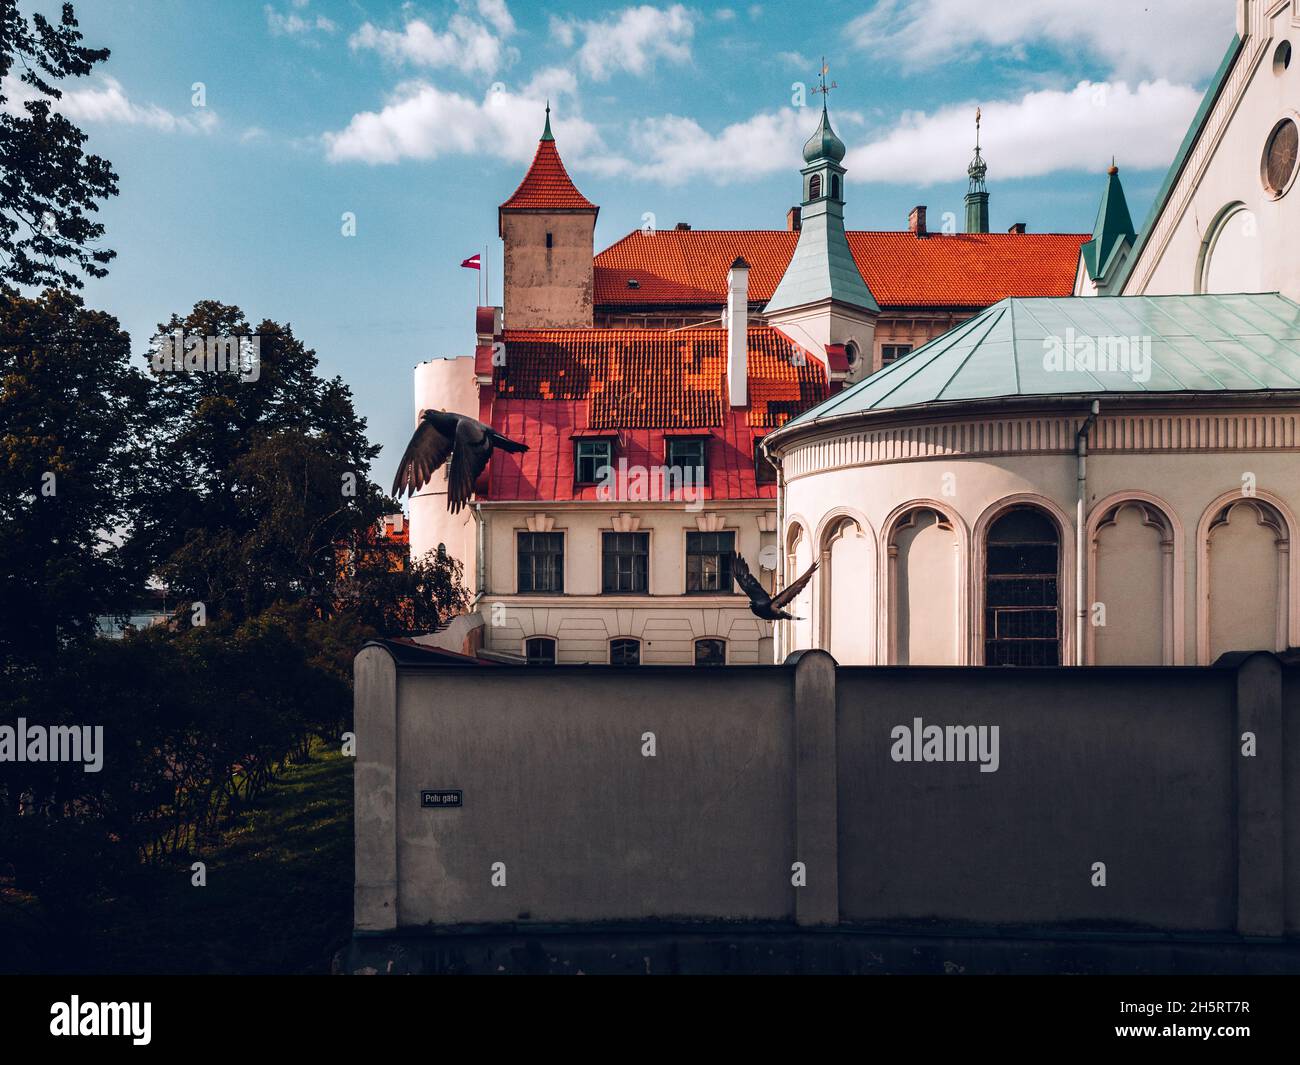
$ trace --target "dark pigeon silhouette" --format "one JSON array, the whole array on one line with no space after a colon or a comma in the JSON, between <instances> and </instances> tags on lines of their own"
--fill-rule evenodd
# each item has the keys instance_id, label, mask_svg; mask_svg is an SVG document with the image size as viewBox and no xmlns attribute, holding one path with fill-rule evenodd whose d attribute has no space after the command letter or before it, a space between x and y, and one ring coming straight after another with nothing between
<instances>
[{"instance_id":1,"label":"dark pigeon silhouette","mask_svg":"<svg viewBox=\"0 0 1300 1065\"><path fill-rule=\"evenodd\" d=\"M752 575L743 557L732 552L732 577L749 598L751 613L764 620L805 620L794 616L782 609L792 602L809 582L819 564L816 559L805 573L775 596L769 596L758 580Z\"/></svg>"},{"instance_id":2,"label":"dark pigeon silhouette","mask_svg":"<svg viewBox=\"0 0 1300 1065\"><path fill-rule=\"evenodd\" d=\"M518 454L528 451L529 447L506 437L474 418L441 410L422 410L417 427L401 459L392 490L393 497L399 497L404 492L415 493L428 484L434 474L449 458L447 506L451 513L458 513L471 497L476 481L488 464L494 448Z\"/></svg>"}]
</instances>

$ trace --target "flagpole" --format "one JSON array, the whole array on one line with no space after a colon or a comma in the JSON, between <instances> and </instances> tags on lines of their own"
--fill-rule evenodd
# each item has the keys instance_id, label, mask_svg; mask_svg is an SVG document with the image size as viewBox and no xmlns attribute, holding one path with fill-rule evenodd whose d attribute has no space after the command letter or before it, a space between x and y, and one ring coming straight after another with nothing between
<instances>
[{"instance_id":1,"label":"flagpole","mask_svg":"<svg viewBox=\"0 0 1300 1065\"><path fill-rule=\"evenodd\" d=\"M490 276L487 272L489 268L488 265L488 246L485 245L483 257L482 261L484 270L484 296L483 305L488 305L490 302Z\"/></svg>"}]
</instances>

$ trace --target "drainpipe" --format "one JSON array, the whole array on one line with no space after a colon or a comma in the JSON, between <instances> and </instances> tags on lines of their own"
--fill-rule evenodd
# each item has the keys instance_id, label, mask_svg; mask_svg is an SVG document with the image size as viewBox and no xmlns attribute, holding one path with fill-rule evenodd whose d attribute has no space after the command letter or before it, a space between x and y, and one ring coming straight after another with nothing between
<instances>
[{"instance_id":1,"label":"drainpipe","mask_svg":"<svg viewBox=\"0 0 1300 1065\"><path fill-rule=\"evenodd\" d=\"M1093 400L1089 413L1076 435L1077 484L1075 581L1076 601L1075 636L1075 665L1085 665L1085 642L1084 638L1087 612L1085 580L1085 521L1087 501L1087 438L1096 421L1099 411L1099 401Z\"/></svg>"},{"instance_id":2,"label":"drainpipe","mask_svg":"<svg viewBox=\"0 0 1300 1065\"><path fill-rule=\"evenodd\" d=\"M785 486L783 464L780 459L773 456L764 448L766 454L777 470L778 478L777 515L777 531L778 565L774 573L779 575L783 573L786 562L784 523ZM773 622L774 656L776 665L784 662L785 656L784 648L787 641L787 622ZM777 580L774 576L774 587Z\"/></svg>"},{"instance_id":3,"label":"drainpipe","mask_svg":"<svg viewBox=\"0 0 1300 1065\"><path fill-rule=\"evenodd\" d=\"M486 558L485 543L486 524L481 511L481 504L475 503L472 508L476 526L476 591L470 606L476 610L486 591L485 556Z\"/></svg>"}]
</instances>

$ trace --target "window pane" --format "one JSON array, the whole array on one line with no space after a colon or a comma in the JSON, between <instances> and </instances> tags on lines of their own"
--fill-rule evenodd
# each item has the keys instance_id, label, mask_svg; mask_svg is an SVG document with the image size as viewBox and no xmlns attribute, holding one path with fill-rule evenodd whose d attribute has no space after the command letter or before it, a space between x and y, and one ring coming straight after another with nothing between
<instances>
[{"instance_id":1,"label":"window pane","mask_svg":"<svg viewBox=\"0 0 1300 1065\"><path fill-rule=\"evenodd\" d=\"M732 592L731 556L734 549L735 532L704 533L700 532L687 532L686 589L687 593L728 594Z\"/></svg>"},{"instance_id":2,"label":"window pane","mask_svg":"<svg viewBox=\"0 0 1300 1065\"><path fill-rule=\"evenodd\" d=\"M520 532L517 541L517 559L518 589L520 593L563 593L563 533L530 533Z\"/></svg>"},{"instance_id":3,"label":"window pane","mask_svg":"<svg viewBox=\"0 0 1300 1065\"><path fill-rule=\"evenodd\" d=\"M640 641L635 639L617 639L610 642L610 664L618 666L634 666L640 664Z\"/></svg>"},{"instance_id":4,"label":"window pane","mask_svg":"<svg viewBox=\"0 0 1300 1065\"><path fill-rule=\"evenodd\" d=\"M555 665L555 640L548 638L533 638L526 641L526 657L528 665Z\"/></svg>"},{"instance_id":5,"label":"window pane","mask_svg":"<svg viewBox=\"0 0 1300 1065\"><path fill-rule=\"evenodd\" d=\"M985 663L991 665L1048 666L1060 663L1061 619L1059 605L1059 545L1055 524L1039 511L1023 507L1003 515L990 529L986 546L987 566L985 577Z\"/></svg>"},{"instance_id":6,"label":"window pane","mask_svg":"<svg viewBox=\"0 0 1300 1065\"><path fill-rule=\"evenodd\" d=\"M648 589L648 533L625 533L605 532L602 537L603 551L602 565L603 593L645 593Z\"/></svg>"},{"instance_id":7,"label":"window pane","mask_svg":"<svg viewBox=\"0 0 1300 1065\"><path fill-rule=\"evenodd\" d=\"M695 666L720 666L725 665L725 640L711 639L699 639L695 643Z\"/></svg>"}]
</instances>

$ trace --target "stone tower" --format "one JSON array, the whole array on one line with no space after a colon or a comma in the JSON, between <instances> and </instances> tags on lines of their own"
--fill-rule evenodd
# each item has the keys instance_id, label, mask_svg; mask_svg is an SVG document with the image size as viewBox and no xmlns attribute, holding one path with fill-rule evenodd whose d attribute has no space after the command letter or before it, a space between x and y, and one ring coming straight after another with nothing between
<instances>
[{"instance_id":1,"label":"stone tower","mask_svg":"<svg viewBox=\"0 0 1300 1065\"><path fill-rule=\"evenodd\" d=\"M517 190L499 207L499 232L504 244L503 300L505 329L523 329L589 327L593 326L593 281L594 227L599 208L587 200L573 184L559 155L550 126L548 104L545 127L532 164Z\"/></svg>"}]
</instances>

